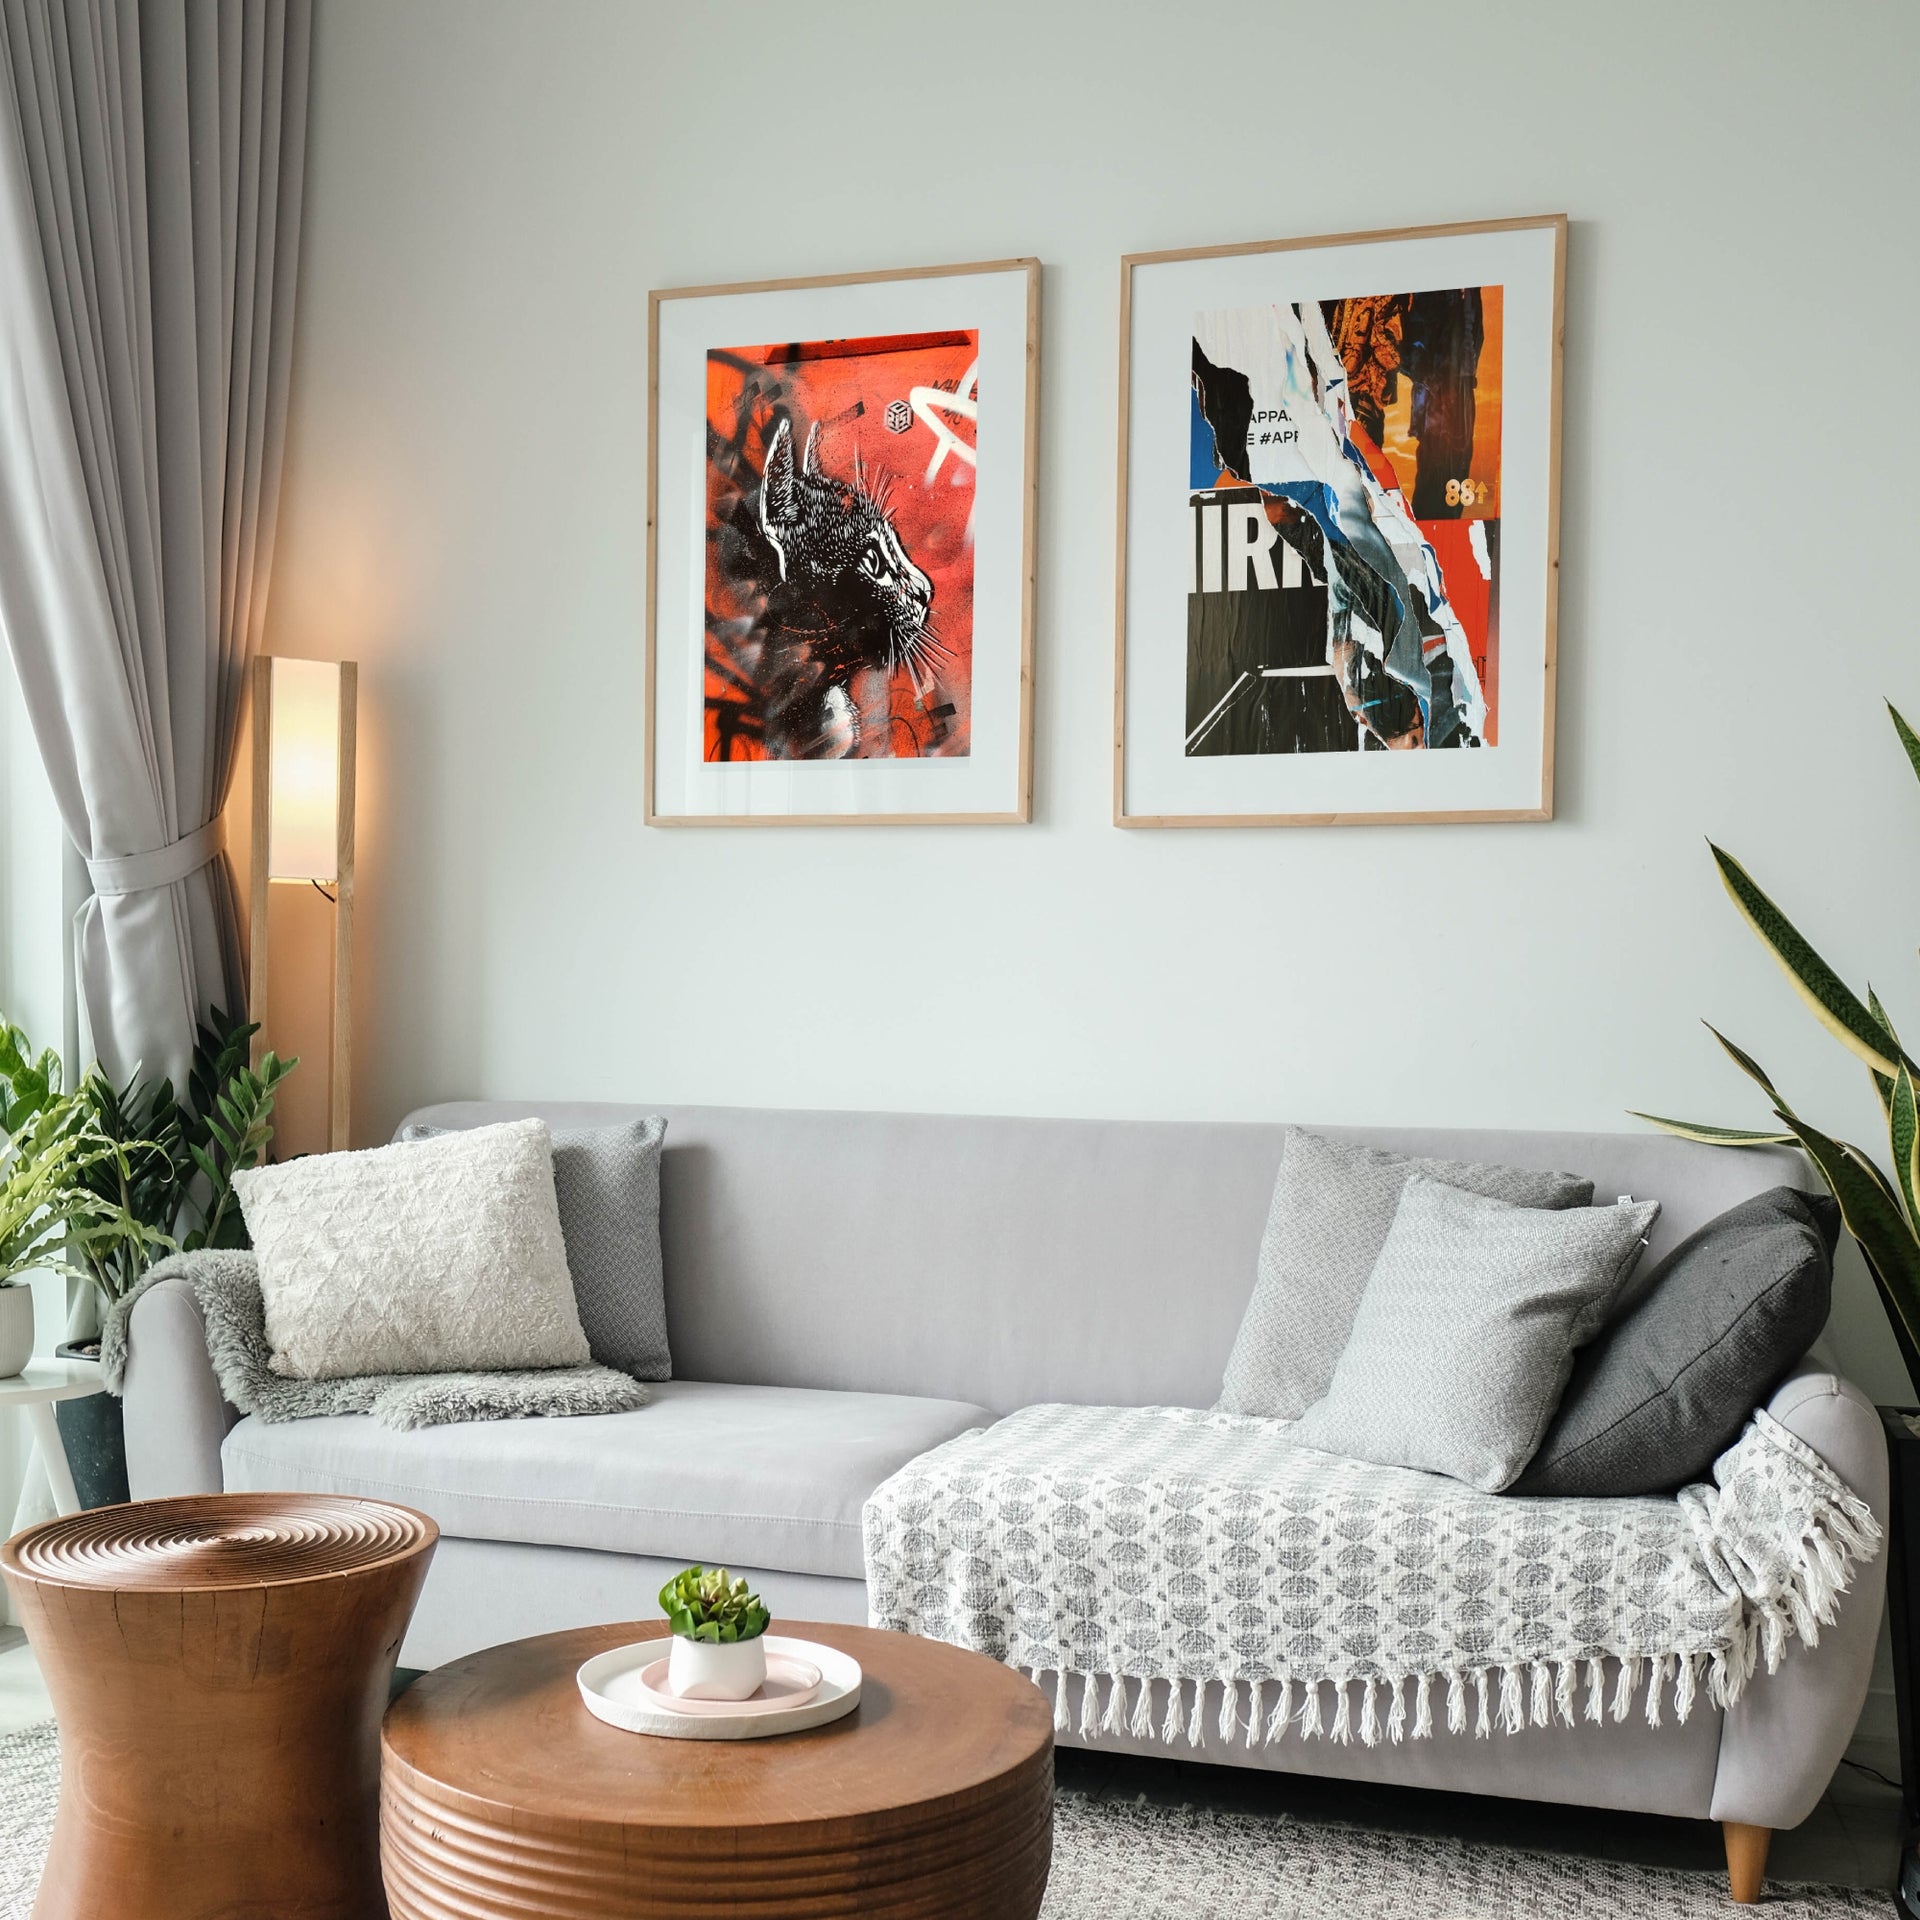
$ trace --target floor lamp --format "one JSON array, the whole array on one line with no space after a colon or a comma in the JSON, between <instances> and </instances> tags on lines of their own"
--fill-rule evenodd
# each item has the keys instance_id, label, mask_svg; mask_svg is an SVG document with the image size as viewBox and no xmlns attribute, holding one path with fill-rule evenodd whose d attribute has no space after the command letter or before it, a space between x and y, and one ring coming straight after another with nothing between
<instances>
[{"instance_id":1,"label":"floor lamp","mask_svg":"<svg viewBox=\"0 0 1920 1920\"><path fill-rule=\"evenodd\" d=\"M250 891L249 1017L264 1022L267 1007L269 889L274 884L312 885L334 904L328 1131L330 1150L348 1147L351 1115L351 937L354 876L354 821L357 663L314 661L262 655L251 663L252 821ZM270 1042L263 1031L254 1035L254 1063Z\"/></svg>"}]
</instances>

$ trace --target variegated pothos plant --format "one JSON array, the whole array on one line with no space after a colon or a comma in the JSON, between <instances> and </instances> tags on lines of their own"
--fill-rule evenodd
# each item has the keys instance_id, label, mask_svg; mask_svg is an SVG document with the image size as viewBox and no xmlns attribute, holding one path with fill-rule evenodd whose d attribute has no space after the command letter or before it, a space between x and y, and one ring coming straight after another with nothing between
<instances>
[{"instance_id":1,"label":"variegated pothos plant","mask_svg":"<svg viewBox=\"0 0 1920 1920\"><path fill-rule=\"evenodd\" d=\"M1796 1113L1757 1061L1710 1024L1709 1029L1738 1066L1765 1091L1781 1130L1750 1130L1636 1114L1668 1132L1710 1144L1734 1147L1798 1143L1830 1188L1879 1288L1910 1373L1920 1385L1920 1106L1915 1087L1920 1068L1904 1048L1871 986L1864 1002L1853 993L1735 858L1714 845L1710 849L1730 897L1821 1024L1864 1063L1870 1074L1887 1122L1893 1178L1867 1152L1821 1131ZM1916 775L1920 777L1920 737L1890 704L1893 725Z\"/></svg>"}]
</instances>

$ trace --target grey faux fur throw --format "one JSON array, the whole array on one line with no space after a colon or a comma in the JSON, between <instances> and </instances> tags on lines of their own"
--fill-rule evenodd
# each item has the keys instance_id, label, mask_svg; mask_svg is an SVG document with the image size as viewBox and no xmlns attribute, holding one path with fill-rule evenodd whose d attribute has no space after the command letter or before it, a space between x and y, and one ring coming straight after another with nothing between
<instances>
[{"instance_id":1,"label":"grey faux fur throw","mask_svg":"<svg viewBox=\"0 0 1920 1920\"><path fill-rule=\"evenodd\" d=\"M535 1417L609 1414L634 1410L649 1404L649 1390L625 1374L600 1365L534 1370L385 1375L313 1380L289 1378L272 1373L256 1256L249 1251L207 1251L174 1256L157 1264L109 1313L103 1332L101 1356L106 1387L116 1395L123 1390L129 1315L144 1291L166 1278L184 1279L192 1288L205 1321L208 1352L227 1401L269 1423L364 1411L388 1427L403 1430L450 1423Z\"/></svg>"}]
</instances>

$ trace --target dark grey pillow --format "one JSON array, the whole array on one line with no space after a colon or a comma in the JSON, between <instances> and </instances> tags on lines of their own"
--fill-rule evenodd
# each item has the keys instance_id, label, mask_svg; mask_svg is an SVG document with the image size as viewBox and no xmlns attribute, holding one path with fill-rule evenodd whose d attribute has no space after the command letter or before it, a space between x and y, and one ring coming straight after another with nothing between
<instances>
[{"instance_id":1,"label":"dark grey pillow","mask_svg":"<svg viewBox=\"0 0 1920 1920\"><path fill-rule=\"evenodd\" d=\"M1831 1198L1779 1187L1738 1204L1688 1237L1659 1264L1637 1303L1582 1353L1542 1445L1511 1491L1517 1494L1615 1496L1664 1493L1706 1477L1716 1457L1738 1436L1753 1412L1818 1337L1829 1313L1832 1251L1839 1231L1839 1210Z\"/></svg>"},{"instance_id":2,"label":"dark grey pillow","mask_svg":"<svg viewBox=\"0 0 1920 1920\"><path fill-rule=\"evenodd\" d=\"M604 1128L552 1130L552 1161L561 1228L580 1321L594 1359L646 1382L672 1378L664 1296L664 1274L660 1232L659 1170L666 1120L652 1116ZM448 1130L418 1123L401 1129L401 1141L429 1138Z\"/></svg>"}]
</instances>

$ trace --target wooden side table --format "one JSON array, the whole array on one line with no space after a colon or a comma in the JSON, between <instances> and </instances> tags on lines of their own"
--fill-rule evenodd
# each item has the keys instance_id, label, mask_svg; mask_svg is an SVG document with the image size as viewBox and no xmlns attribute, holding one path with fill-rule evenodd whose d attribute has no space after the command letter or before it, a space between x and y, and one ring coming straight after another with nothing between
<instances>
[{"instance_id":1,"label":"wooden side table","mask_svg":"<svg viewBox=\"0 0 1920 1920\"><path fill-rule=\"evenodd\" d=\"M79 1500L59 1431L54 1408L57 1402L81 1399L104 1391L101 1369L97 1363L66 1360L34 1360L18 1375L0 1378L0 1408L19 1406L27 1416L38 1460L46 1476L56 1515L67 1516L79 1511ZM16 1530L25 1522L34 1504L30 1463L27 1484L23 1487L14 1523Z\"/></svg>"},{"instance_id":2,"label":"wooden side table","mask_svg":"<svg viewBox=\"0 0 1920 1920\"><path fill-rule=\"evenodd\" d=\"M91 1510L35 1526L0 1547L0 1568L53 1700L62 1744L62 1788L34 1920L95 1920L107 1914L144 1920L386 1920L378 1857L379 1732L396 1656L438 1536L434 1522L402 1506L341 1496L259 1493L186 1497Z\"/></svg>"}]
</instances>

